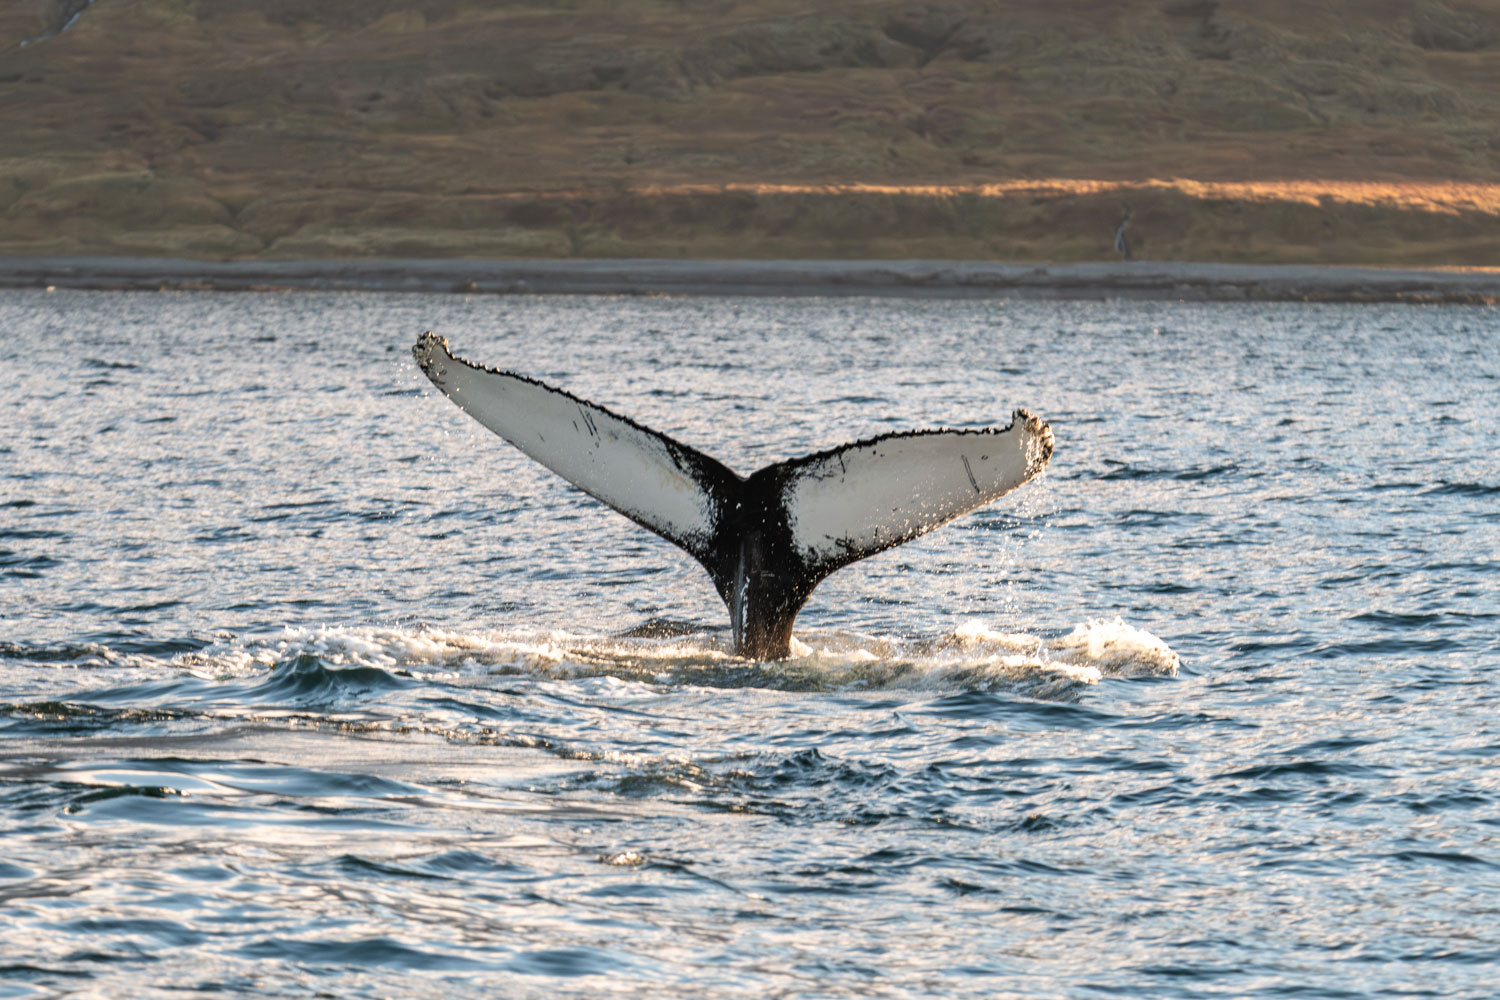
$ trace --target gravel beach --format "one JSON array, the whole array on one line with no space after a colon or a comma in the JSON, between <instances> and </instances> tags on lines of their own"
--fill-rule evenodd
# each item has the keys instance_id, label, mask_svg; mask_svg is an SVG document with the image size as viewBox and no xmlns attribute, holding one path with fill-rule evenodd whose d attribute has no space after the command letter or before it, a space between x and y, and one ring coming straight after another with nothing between
<instances>
[{"instance_id":1,"label":"gravel beach","mask_svg":"<svg viewBox=\"0 0 1500 1000\"><path fill-rule=\"evenodd\" d=\"M205 261L168 258L108 257L0 257L0 287L157 290L363 290L489 294L682 294L705 295L990 297L1037 299L1107 299L1229 301L1407 302L1493 305L1500 300L1500 269L1397 269L1303 265L1268 265L1141 261L1052 265L928 260L740 260L602 259L554 260L356 259Z\"/></svg>"}]
</instances>

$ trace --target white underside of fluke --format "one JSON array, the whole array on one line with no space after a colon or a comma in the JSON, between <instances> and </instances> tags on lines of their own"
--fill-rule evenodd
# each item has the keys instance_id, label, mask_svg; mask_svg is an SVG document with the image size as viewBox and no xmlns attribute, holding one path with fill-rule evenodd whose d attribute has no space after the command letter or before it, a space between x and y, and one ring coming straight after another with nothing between
<instances>
[{"instance_id":1,"label":"white underside of fluke","mask_svg":"<svg viewBox=\"0 0 1500 1000\"><path fill-rule=\"evenodd\" d=\"M713 512L709 495L674 456L672 443L597 406L521 376L477 367L452 355L445 340L426 333L413 350L420 367L443 392L473 418L535 460L595 498L691 550L712 536Z\"/></svg>"},{"instance_id":2,"label":"white underside of fluke","mask_svg":"<svg viewBox=\"0 0 1500 1000\"><path fill-rule=\"evenodd\" d=\"M853 559L910 540L1023 485L1044 467L1051 451L1051 429L1025 411L1016 411L1011 426L1002 430L950 430L897 434L854 444L798 462L782 493L794 545L809 564Z\"/></svg>"}]
</instances>

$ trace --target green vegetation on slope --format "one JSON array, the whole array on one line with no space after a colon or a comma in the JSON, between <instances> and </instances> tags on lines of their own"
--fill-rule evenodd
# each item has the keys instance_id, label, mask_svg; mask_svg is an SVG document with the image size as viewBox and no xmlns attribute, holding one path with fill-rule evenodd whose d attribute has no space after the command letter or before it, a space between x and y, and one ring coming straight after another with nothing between
<instances>
[{"instance_id":1,"label":"green vegetation on slope","mask_svg":"<svg viewBox=\"0 0 1500 1000\"><path fill-rule=\"evenodd\" d=\"M1500 187L1500 4L1414 0L1026 0L923 3L763 0L577 0L559 3L447 0L17 0L0 10L0 252L166 254L192 256L938 256L1068 260L1108 257L1123 201L1134 205L1131 236L1141 257L1500 265L1500 202L1491 197L1438 211L1392 198L1375 204L1197 197L1171 187L1130 185L1158 178L1466 183L1483 193ZM980 197L973 186L1015 179L1092 178L1126 187ZM960 186L959 192L851 193L713 189L746 184Z\"/></svg>"}]
</instances>

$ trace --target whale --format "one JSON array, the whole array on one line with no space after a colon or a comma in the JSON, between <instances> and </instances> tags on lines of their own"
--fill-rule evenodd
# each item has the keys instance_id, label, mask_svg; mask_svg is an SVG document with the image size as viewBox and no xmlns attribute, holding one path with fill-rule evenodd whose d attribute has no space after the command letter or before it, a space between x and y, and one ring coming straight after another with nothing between
<instances>
[{"instance_id":1,"label":"whale","mask_svg":"<svg viewBox=\"0 0 1500 1000\"><path fill-rule=\"evenodd\" d=\"M745 477L696 449L591 402L527 376L478 365L453 354L447 340L428 331L411 348L419 368L438 389L473 419L588 495L686 551L703 567L729 612L735 654L748 659L773 660L790 657L793 622L819 582L842 567L918 537L1029 482L1046 468L1055 446L1049 424L1020 408L1004 428L919 430L889 433L769 465Z\"/></svg>"}]
</instances>

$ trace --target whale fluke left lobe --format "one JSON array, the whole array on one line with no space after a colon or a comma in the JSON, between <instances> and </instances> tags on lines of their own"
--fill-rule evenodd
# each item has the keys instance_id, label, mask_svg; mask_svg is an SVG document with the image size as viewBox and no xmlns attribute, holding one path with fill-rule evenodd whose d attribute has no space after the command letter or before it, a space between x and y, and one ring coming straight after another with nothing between
<instances>
[{"instance_id":1,"label":"whale fluke left lobe","mask_svg":"<svg viewBox=\"0 0 1500 1000\"><path fill-rule=\"evenodd\" d=\"M739 478L718 462L689 447L597 405L522 375L480 367L452 354L445 339L426 332L412 349L418 365L432 382L471 417L589 495L681 547L701 561L711 556L719 509L733 498Z\"/></svg>"}]
</instances>

